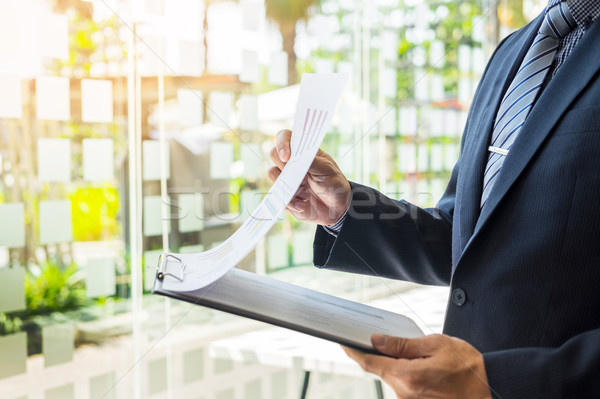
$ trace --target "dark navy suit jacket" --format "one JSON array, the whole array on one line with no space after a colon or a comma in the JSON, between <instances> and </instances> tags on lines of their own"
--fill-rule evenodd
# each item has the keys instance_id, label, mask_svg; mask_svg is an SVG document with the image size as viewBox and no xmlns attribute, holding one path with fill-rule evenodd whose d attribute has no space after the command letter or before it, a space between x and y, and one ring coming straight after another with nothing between
<instances>
[{"instance_id":1,"label":"dark navy suit jacket","mask_svg":"<svg viewBox=\"0 0 600 399\"><path fill-rule=\"evenodd\" d=\"M487 376L495 398L600 398L600 20L593 24L541 94L507 157L484 210L479 211L484 171L493 120L503 96L534 37L542 19L537 19L502 42L493 54L475 94L462 140L460 157L445 193L435 209L420 209L404 201L395 201L370 188L353 184L353 197L347 218L337 239L318 227L314 247L314 262L319 267L413 281L424 284L449 285L457 296L448 303L444 333L464 339L483 352Z\"/></svg>"}]
</instances>

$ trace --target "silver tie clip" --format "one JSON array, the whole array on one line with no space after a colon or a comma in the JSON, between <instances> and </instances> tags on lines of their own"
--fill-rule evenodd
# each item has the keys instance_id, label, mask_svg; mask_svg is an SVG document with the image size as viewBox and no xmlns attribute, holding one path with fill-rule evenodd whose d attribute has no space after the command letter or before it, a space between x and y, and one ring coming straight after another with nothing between
<instances>
[{"instance_id":1,"label":"silver tie clip","mask_svg":"<svg viewBox=\"0 0 600 399\"><path fill-rule=\"evenodd\" d=\"M510 150L499 148L500 147L489 146L488 149L488 151L499 154L503 156L504 156L508 155L509 151Z\"/></svg>"}]
</instances>

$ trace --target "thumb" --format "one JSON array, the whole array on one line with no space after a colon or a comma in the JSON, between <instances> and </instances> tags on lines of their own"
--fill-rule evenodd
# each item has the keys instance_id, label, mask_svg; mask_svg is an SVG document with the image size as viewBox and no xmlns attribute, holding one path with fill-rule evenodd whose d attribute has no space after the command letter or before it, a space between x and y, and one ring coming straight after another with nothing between
<instances>
[{"instance_id":1,"label":"thumb","mask_svg":"<svg viewBox=\"0 0 600 399\"><path fill-rule=\"evenodd\" d=\"M386 355L398 358L413 359L427 357L432 351L433 347L428 341L421 338L410 339L408 338L395 337L378 334L374 334L371 338L372 346L379 352Z\"/></svg>"},{"instance_id":2,"label":"thumb","mask_svg":"<svg viewBox=\"0 0 600 399\"><path fill-rule=\"evenodd\" d=\"M292 133L290 130L283 130L277 133L276 140L276 146L277 154L282 162L286 162L290 160L291 154L291 150L290 145Z\"/></svg>"}]
</instances>

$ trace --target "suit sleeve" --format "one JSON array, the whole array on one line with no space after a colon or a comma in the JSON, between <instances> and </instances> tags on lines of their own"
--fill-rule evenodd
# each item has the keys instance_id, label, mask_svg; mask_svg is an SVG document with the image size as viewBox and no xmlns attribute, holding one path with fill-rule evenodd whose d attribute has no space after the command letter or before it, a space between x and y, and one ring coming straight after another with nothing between
<instances>
[{"instance_id":1,"label":"suit sleeve","mask_svg":"<svg viewBox=\"0 0 600 399\"><path fill-rule=\"evenodd\" d=\"M600 330L592 330L574 337L558 348L526 348L501 351L484 354L485 368L493 399L541 398L548 399L576 398L580 399L597 398L600 391Z\"/></svg>"},{"instance_id":2,"label":"suit sleeve","mask_svg":"<svg viewBox=\"0 0 600 399\"><path fill-rule=\"evenodd\" d=\"M404 280L431 285L449 285L452 268L452 225L455 203L457 178L460 164L460 159L454 169L445 193L435 209L422 209L405 201L397 201L389 198L374 189L352 183L352 200L346 218L337 238L327 232L320 225L317 229L314 244L314 264L318 267L329 269ZM499 44L483 74L482 82L496 53L508 37ZM465 133L462 140L461 151L467 138ZM474 95L473 103L477 101L479 88ZM471 119L468 115L466 133Z\"/></svg>"},{"instance_id":3,"label":"suit sleeve","mask_svg":"<svg viewBox=\"0 0 600 399\"><path fill-rule=\"evenodd\" d=\"M314 262L317 267L369 275L374 275L432 285L449 285L451 270L451 224L454 200L455 173L452 178L444 196L436 209L422 209L405 201L394 200L371 188L352 183L352 200L346 218L337 238L327 232L320 225L317 229L314 245Z\"/></svg>"}]
</instances>

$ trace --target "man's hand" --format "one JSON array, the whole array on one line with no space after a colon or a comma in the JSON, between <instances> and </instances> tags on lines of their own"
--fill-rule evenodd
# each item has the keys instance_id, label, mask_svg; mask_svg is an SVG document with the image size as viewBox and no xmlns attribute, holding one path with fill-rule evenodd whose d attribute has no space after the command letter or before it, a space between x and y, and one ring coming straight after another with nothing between
<instances>
[{"instance_id":1,"label":"man's hand","mask_svg":"<svg viewBox=\"0 0 600 399\"><path fill-rule=\"evenodd\" d=\"M492 398L487 381L482 354L465 341L445 335L432 335L415 339L408 339L374 334L371 339L374 348L381 353L392 357L367 354L357 350L344 347L345 352L366 371L377 375L390 386L400 399L417 398L472 399Z\"/></svg>"},{"instance_id":2,"label":"man's hand","mask_svg":"<svg viewBox=\"0 0 600 399\"><path fill-rule=\"evenodd\" d=\"M323 225L331 225L336 223L344 214L348 208L351 199L350 184L330 155L319 150L309 170L300 187L291 201L287 208L290 213L298 219ZM278 132L276 139L276 146L270 151L270 157L275 165L268 172L269 179L274 182L279 176L285 165L291 157L290 141L292 132L288 130Z\"/></svg>"}]
</instances>

